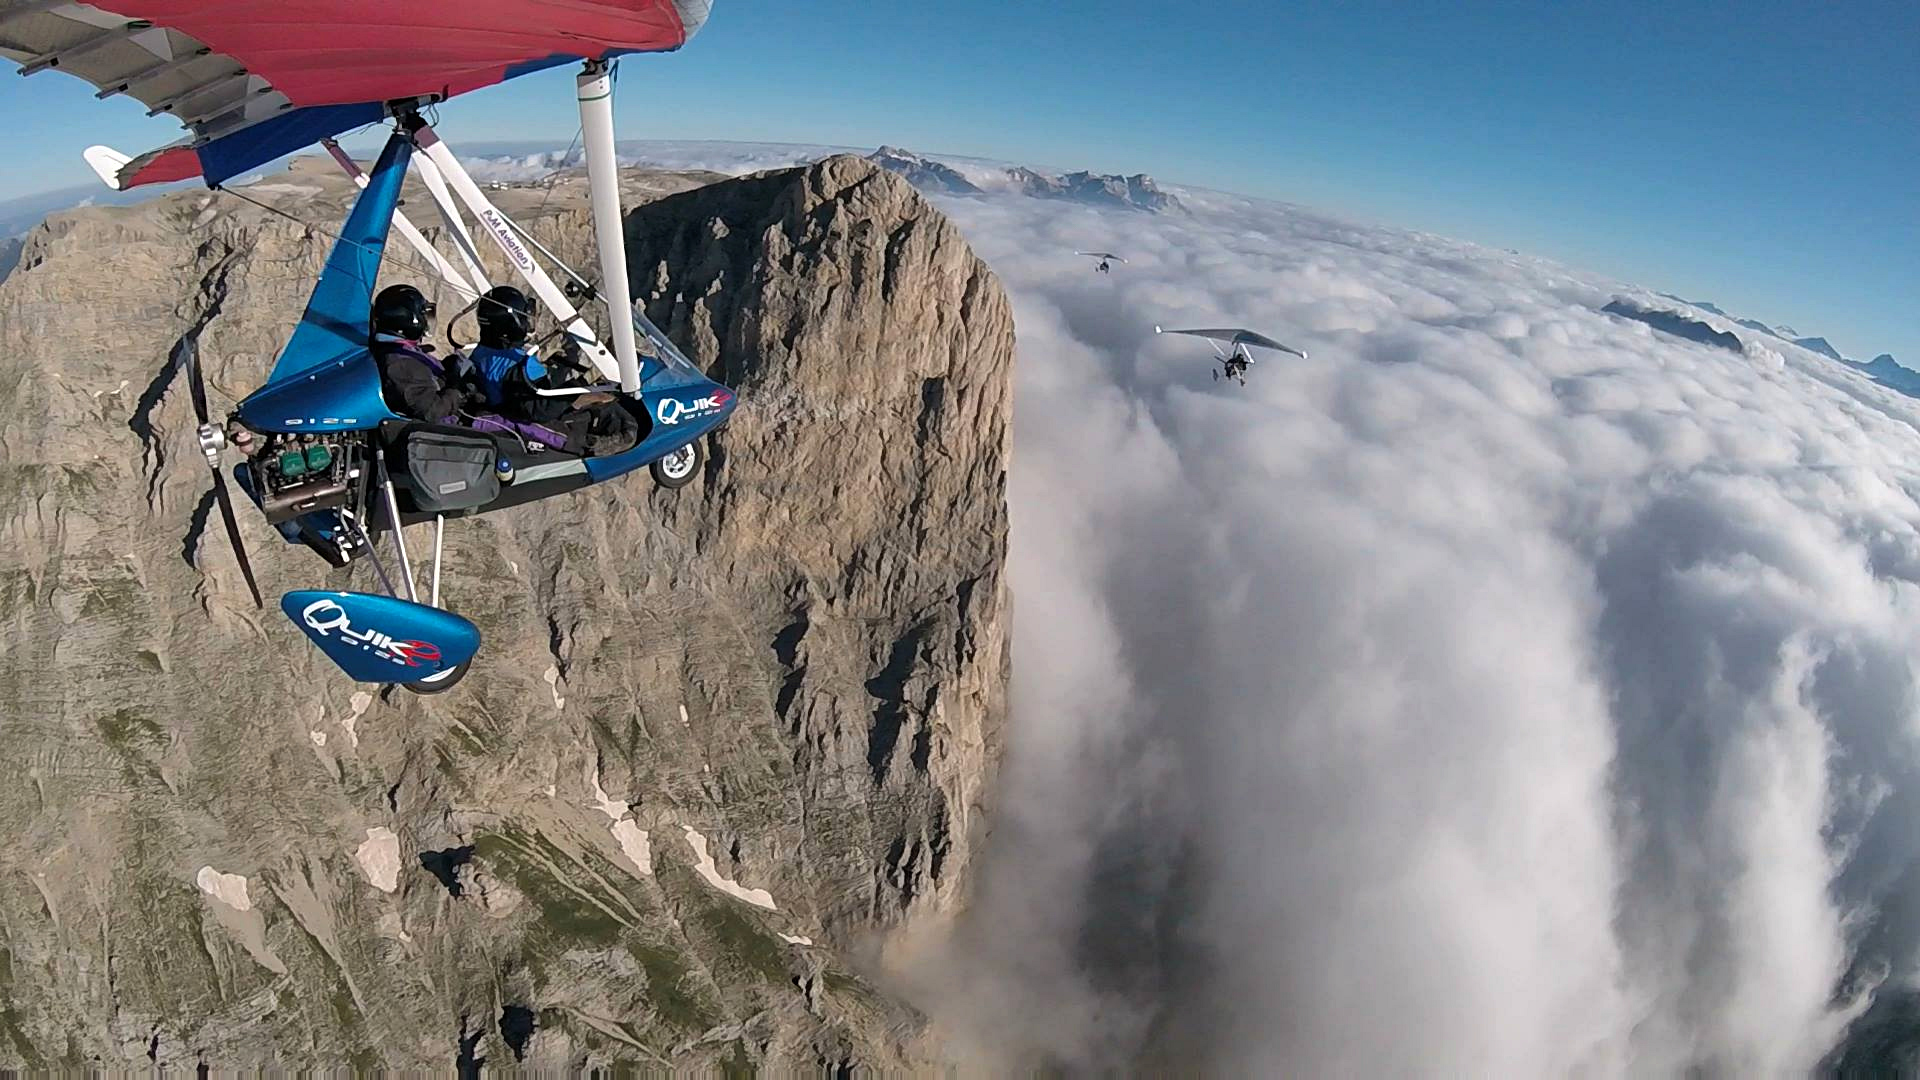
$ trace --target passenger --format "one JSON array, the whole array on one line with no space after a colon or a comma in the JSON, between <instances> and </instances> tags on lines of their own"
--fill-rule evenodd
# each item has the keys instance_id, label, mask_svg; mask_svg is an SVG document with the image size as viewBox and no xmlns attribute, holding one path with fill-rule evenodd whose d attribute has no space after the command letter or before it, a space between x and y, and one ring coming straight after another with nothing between
<instances>
[{"instance_id":1,"label":"passenger","mask_svg":"<svg viewBox=\"0 0 1920 1080\"><path fill-rule=\"evenodd\" d=\"M374 300L370 318L372 337L370 347L379 368L383 395L393 412L434 423L460 424L462 410L471 404L471 393L447 372L446 364L431 353L431 346L423 344L436 308L416 287L401 283L382 290Z\"/></svg>"},{"instance_id":2,"label":"passenger","mask_svg":"<svg viewBox=\"0 0 1920 1080\"><path fill-rule=\"evenodd\" d=\"M542 395L539 391L563 388L567 384L556 377L527 345L533 322L532 302L517 288L501 285L481 296L476 313L480 342L470 353L475 387L489 408L511 421L533 424L563 437L556 448L592 456L616 454L635 446L643 436L639 421L612 393L596 392L568 395Z\"/></svg>"}]
</instances>

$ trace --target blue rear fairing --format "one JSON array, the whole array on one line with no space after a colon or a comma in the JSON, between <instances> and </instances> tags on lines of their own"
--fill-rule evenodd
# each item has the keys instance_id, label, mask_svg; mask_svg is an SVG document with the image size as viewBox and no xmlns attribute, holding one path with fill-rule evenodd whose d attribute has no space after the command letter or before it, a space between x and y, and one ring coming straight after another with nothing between
<instances>
[{"instance_id":1,"label":"blue rear fairing","mask_svg":"<svg viewBox=\"0 0 1920 1080\"><path fill-rule=\"evenodd\" d=\"M374 429L384 420L400 419L383 401L377 364L363 342L357 350L312 369L299 371L257 390L240 403L236 411L242 422L255 431L280 433L325 432Z\"/></svg>"},{"instance_id":2,"label":"blue rear fairing","mask_svg":"<svg viewBox=\"0 0 1920 1080\"><path fill-rule=\"evenodd\" d=\"M413 145L408 135L397 131L389 140L339 235L302 317L268 379L271 384L299 372L320 367L367 348L370 338L370 306L394 212L398 203Z\"/></svg>"},{"instance_id":3,"label":"blue rear fairing","mask_svg":"<svg viewBox=\"0 0 1920 1080\"><path fill-rule=\"evenodd\" d=\"M444 610L390 597L339 591L304 590L285 594L280 602L284 614L352 680L371 683L415 683L465 664L479 651L480 633L470 621Z\"/></svg>"}]
</instances>

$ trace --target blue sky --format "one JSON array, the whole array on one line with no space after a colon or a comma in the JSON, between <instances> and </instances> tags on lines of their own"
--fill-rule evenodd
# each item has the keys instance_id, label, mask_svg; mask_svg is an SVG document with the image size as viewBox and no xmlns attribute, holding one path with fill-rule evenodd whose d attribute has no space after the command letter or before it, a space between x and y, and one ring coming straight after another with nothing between
<instances>
[{"instance_id":1,"label":"blue sky","mask_svg":"<svg viewBox=\"0 0 1920 1080\"><path fill-rule=\"evenodd\" d=\"M717 0L711 23L680 55L634 58L622 66L620 137L903 145L922 150L1129 172L1269 197L1540 254L1830 337L1849 356L1891 351L1920 366L1920 65L1920 5L1904 2L1715 5L1327 4L1086 2L984 0L963 4ZM0 82L10 152L0 164L0 199L89 180L77 152L96 140L134 151L172 140L176 129L128 101L96 102L84 83L49 74ZM444 110L449 140L572 138L571 76L555 72L478 93Z\"/></svg>"}]
</instances>

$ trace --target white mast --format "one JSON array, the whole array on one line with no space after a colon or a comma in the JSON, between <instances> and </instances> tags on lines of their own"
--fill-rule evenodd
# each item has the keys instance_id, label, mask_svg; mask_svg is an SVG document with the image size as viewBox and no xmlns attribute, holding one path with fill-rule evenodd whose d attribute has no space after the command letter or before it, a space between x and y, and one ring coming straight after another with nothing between
<instances>
[{"instance_id":1,"label":"white mast","mask_svg":"<svg viewBox=\"0 0 1920 1080\"><path fill-rule=\"evenodd\" d=\"M577 79L577 93L601 269L601 292L608 304L613 349L619 369L621 389L630 395L637 392L640 384L636 344L632 319L621 315L631 310L631 304L613 127L611 71L606 61L587 61Z\"/></svg>"}]
</instances>

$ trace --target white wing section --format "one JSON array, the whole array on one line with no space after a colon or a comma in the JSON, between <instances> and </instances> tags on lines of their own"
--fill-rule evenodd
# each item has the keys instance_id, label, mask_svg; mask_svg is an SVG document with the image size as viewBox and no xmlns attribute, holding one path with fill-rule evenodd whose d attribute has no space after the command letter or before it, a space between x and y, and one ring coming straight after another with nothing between
<instances>
[{"instance_id":1,"label":"white wing section","mask_svg":"<svg viewBox=\"0 0 1920 1080\"><path fill-rule=\"evenodd\" d=\"M89 166L106 186L114 190L121 190L121 170L132 161L131 157L104 145L95 145L87 148L83 153L84 158Z\"/></svg>"},{"instance_id":2,"label":"white wing section","mask_svg":"<svg viewBox=\"0 0 1920 1080\"><path fill-rule=\"evenodd\" d=\"M1200 337L1233 345L1249 345L1279 351L1306 358L1305 352L1254 331L1242 328L1205 328L1164 330L1156 325L1156 333L1173 333Z\"/></svg>"}]
</instances>

